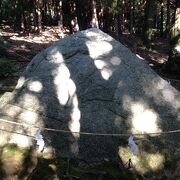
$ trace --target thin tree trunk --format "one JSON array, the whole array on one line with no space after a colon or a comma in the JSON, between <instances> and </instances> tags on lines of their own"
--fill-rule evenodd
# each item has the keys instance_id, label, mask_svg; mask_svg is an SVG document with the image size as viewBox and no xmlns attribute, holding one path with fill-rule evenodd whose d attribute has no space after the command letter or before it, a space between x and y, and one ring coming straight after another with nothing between
<instances>
[{"instance_id":1,"label":"thin tree trunk","mask_svg":"<svg viewBox=\"0 0 180 180\"><path fill-rule=\"evenodd\" d=\"M146 45L146 47L151 48L151 43L153 35L153 21L155 10L156 5L155 7L156 0L147 0L145 10L145 20L144 29L145 29L144 33L145 31L144 36L144 42Z\"/></svg>"},{"instance_id":2,"label":"thin tree trunk","mask_svg":"<svg viewBox=\"0 0 180 180\"><path fill-rule=\"evenodd\" d=\"M46 0L42 0L42 19L43 25L44 23L46 26L47 21L46 23L47 19L47 4L46 6L47 2Z\"/></svg>"},{"instance_id":3,"label":"thin tree trunk","mask_svg":"<svg viewBox=\"0 0 180 180\"><path fill-rule=\"evenodd\" d=\"M103 27L103 12L104 8L102 4L101 2L100 5L98 7L97 13L98 11L97 16L99 27L101 30Z\"/></svg>"},{"instance_id":4,"label":"thin tree trunk","mask_svg":"<svg viewBox=\"0 0 180 180\"><path fill-rule=\"evenodd\" d=\"M134 10L134 0L132 1L130 0L130 34L133 34L134 24L134 16L133 18Z\"/></svg>"},{"instance_id":5,"label":"thin tree trunk","mask_svg":"<svg viewBox=\"0 0 180 180\"><path fill-rule=\"evenodd\" d=\"M0 0L0 24L2 21L2 0Z\"/></svg>"},{"instance_id":6,"label":"thin tree trunk","mask_svg":"<svg viewBox=\"0 0 180 180\"><path fill-rule=\"evenodd\" d=\"M80 0L75 0L76 8L77 22L78 20L79 29L82 30L86 29L88 25L87 22L87 7L86 2L84 5L84 1Z\"/></svg>"},{"instance_id":7,"label":"thin tree trunk","mask_svg":"<svg viewBox=\"0 0 180 180\"><path fill-rule=\"evenodd\" d=\"M21 23L21 27L23 31L26 31L26 27L25 29L26 25L25 22L26 24L25 17L26 19L24 9L22 12Z\"/></svg>"},{"instance_id":8,"label":"thin tree trunk","mask_svg":"<svg viewBox=\"0 0 180 180\"><path fill-rule=\"evenodd\" d=\"M63 28L63 20L62 7L62 0L58 0L58 8L57 6L58 14L57 12L58 16L58 25L61 31Z\"/></svg>"},{"instance_id":9,"label":"thin tree trunk","mask_svg":"<svg viewBox=\"0 0 180 180\"><path fill-rule=\"evenodd\" d=\"M91 23L91 27L98 28L99 28L99 26L97 16L96 3L96 1L95 0L91 0L91 6L92 16Z\"/></svg>"},{"instance_id":10,"label":"thin tree trunk","mask_svg":"<svg viewBox=\"0 0 180 180\"><path fill-rule=\"evenodd\" d=\"M163 33L164 31L163 27L164 17L164 5L162 0L161 5L161 16L160 29L160 36L163 37Z\"/></svg>"},{"instance_id":11,"label":"thin tree trunk","mask_svg":"<svg viewBox=\"0 0 180 180\"><path fill-rule=\"evenodd\" d=\"M180 1L178 0L176 0L176 7L174 21L173 25L171 29L171 48L168 60L164 67L165 71L172 73L178 73L176 74L180 75L180 32Z\"/></svg>"},{"instance_id":12,"label":"thin tree trunk","mask_svg":"<svg viewBox=\"0 0 180 180\"><path fill-rule=\"evenodd\" d=\"M116 12L118 13L116 13L114 18L115 22L115 31L116 39L119 40L119 34L120 36L119 31L119 22L118 24L119 18L119 11ZM119 7L119 0L117 0L116 8L118 9Z\"/></svg>"},{"instance_id":13,"label":"thin tree trunk","mask_svg":"<svg viewBox=\"0 0 180 180\"><path fill-rule=\"evenodd\" d=\"M125 15L124 6L125 2L126 1L122 0L121 9L122 15L121 20L121 24L120 22L121 27L120 29L121 31L121 35L125 30Z\"/></svg>"},{"instance_id":14,"label":"thin tree trunk","mask_svg":"<svg viewBox=\"0 0 180 180\"><path fill-rule=\"evenodd\" d=\"M14 8L16 9L15 18L15 24L14 25L16 26L14 26L16 30L20 30L21 28L21 18L22 14L21 9L22 4L20 0L18 0L18 2L17 0Z\"/></svg>"},{"instance_id":15,"label":"thin tree trunk","mask_svg":"<svg viewBox=\"0 0 180 180\"><path fill-rule=\"evenodd\" d=\"M166 26L166 37L169 38L170 34L170 25L171 27L170 22L170 0L167 0L167 13Z\"/></svg>"},{"instance_id":16,"label":"thin tree trunk","mask_svg":"<svg viewBox=\"0 0 180 180\"><path fill-rule=\"evenodd\" d=\"M41 12L42 8L42 6L41 8L42 4L41 0L36 0L36 10L37 18L38 32L42 32L42 16Z\"/></svg>"},{"instance_id":17,"label":"thin tree trunk","mask_svg":"<svg viewBox=\"0 0 180 180\"><path fill-rule=\"evenodd\" d=\"M71 16L70 14L71 22L71 28L72 32L76 32L79 31L79 26L76 13L77 12L76 8L76 4L74 0L71 0L71 6L70 4L71 10Z\"/></svg>"},{"instance_id":18,"label":"thin tree trunk","mask_svg":"<svg viewBox=\"0 0 180 180\"><path fill-rule=\"evenodd\" d=\"M116 37L119 41L120 39L120 37L123 32L122 24L123 22L123 17L122 19L123 15L123 7L121 3L121 0L117 0L117 9L118 9L115 20L117 21L115 22L116 28Z\"/></svg>"}]
</instances>

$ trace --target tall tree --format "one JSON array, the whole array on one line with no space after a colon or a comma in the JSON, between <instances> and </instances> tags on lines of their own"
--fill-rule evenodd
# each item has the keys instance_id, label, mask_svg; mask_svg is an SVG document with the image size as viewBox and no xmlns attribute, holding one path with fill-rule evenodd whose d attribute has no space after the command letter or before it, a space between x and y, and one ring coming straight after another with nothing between
<instances>
[{"instance_id":1,"label":"tall tree","mask_svg":"<svg viewBox=\"0 0 180 180\"><path fill-rule=\"evenodd\" d=\"M104 6L101 0L98 4L97 9L97 14L98 24L100 29L103 29L103 16L104 12L103 14L104 8Z\"/></svg>"},{"instance_id":2,"label":"tall tree","mask_svg":"<svg viewBox=\"0 0 180 180\"><path fill-rule=\"evenodd\" d=\"M166 7L167 10L166 11L167 15L166 13L167 20L166 18L166 37L169 37L170 33L170 25L171 27L170 22L170 0L167 0L166 3L167 6Z\"/></svg>"},{"instance_id":3,"label":"tall tree","mask_svg":"<svg viewBox=\"0 0 180 180\"><path fill-rule=\"evenodd\" d=\"M96 0L91 0L91 18L92 16L91 21L91 27L99 28L99 26L97 16L96 2Z\"/></svg>"},{"instance_id":4,"label":"tall tree","mask_svg":"<svg viewBox=\"0 0 180 180\"><path fill-rule=\"evenodd\" d=\"M145 43L148 48L151 48L151 43L153 35L153 23L154 15L156 7L156 0L147 0L146 2L145 13L145 17L144 30L145 28L144 37Z\"/></svg>"},{"instance_id":5,"label":"tall tree","mask_svg":"<svg viewBox=\"0 0 180 180\"><path fill-rule=\"evenodd\" d=\"M22 4L20 0L16 1L15 1L14 7L15 11L15 20L14 24L15 26L14 25L15 29L20 30L21 28L22 11L23 9Z\"/></svg>"},{"instance_id":6,"label":"tall tree","mask_svg":"<svg viewBox=\"0 0 180 180\"><path fill-rule=\"evenodd\" d=\"M160 1L161 11L161 15L160 28L160 36L163 37L164 30L163 26L164 20L164 5L163 0Z\"/></svg>"},{"instance_id":7,"label":"tall tree","mask_svg":"<svg viewBox=\"0 0 180 180\"><path fill-rule=\"evenodd\" d=\"M79 31L79 26L77 18L77 16L76 11L77 13L76 8L76 4L74 0L71 0L70 3L70 13L71 25L70 30L71 28L71 32L75 32Z\"/></svg>"},{"instance_id":8,"label":"tall tree","mask_svg":"<svg viewBox=\"0 0 180 180\"><path fill-rule=\"evenodd\" d=\"M122 0L121 5L121 23L120 21L121 26L120 31L121 29L121 33L123 33L125 29L125 9L124 11L125 6L125 2L126 1Z\"/></svg>"},{"instance_id":9,"label":"tall tree","mask_svg":"<svg viewBox=\"0 0 180 180\"><path fill-rule=\"evenodd\" d=\"M61 3L63 3L62 0L57 0L57 6L56 4L57 8L58 20L58 25L61 31L63 28L63 20L62 7L63 4Z\"/></svg>"},{"instance_id":10,"label":"tall tree","mask_svg":"<svg viewBox=\"0 0 180 180\"><path fill-rule=\"evenodd\" d=\"M76 6L77 22L78 20L79 29L82 30L86 29L88 26L87 16L88 10L88 4L86 0L75 0Z\"/></svg>"},{"instance_id":11,"label":"tall tree","mask_svg":"<svg viewBox=\"0 0 180 180\"><path fill-rule=\"evenodd\" d=\"M2 0L0 0L0 24L2 21Z\"/></svg>"},{"instance_id":12,"label":"tall tree","mask_svg":"<svg viewBox=\"0 0 180 180\"><path fill-rule=\"evenodd\" d=\"M133 34L134 24L134 8L135 0L131 0L133 1L130 0L130 30L130 34Z\"/></svg>"},{"instance_id":13,"label":"tall tree","mask_svg":"<svg viewBox=\"0 0 180 180\"><path fill-rule=\"evenodd\" d=\"M37 20L37 28L38 32L41 32L42 30L42 0L35 0L35 8Z\"/></svg>"},{"instance_id":14,"label":"tall tree","mask_svg":"<svg viewBox=\"0 0 180 180\"><path fill-rule=\"evenodd\" d=\"M176 5L174 21L173 25L171 29L171 48L168 60L166 64L164 66L166 71L170 72L171 73L176 73L180 75L180 1L178 0L176 0Z\"/></svg>"}]
</instances>

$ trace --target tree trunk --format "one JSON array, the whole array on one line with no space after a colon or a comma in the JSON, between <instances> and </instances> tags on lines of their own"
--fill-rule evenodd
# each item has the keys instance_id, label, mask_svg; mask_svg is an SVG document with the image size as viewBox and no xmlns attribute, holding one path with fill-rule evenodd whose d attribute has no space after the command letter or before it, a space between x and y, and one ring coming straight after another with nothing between
<instances>
[{"instance_id":1,"label":"tree trunk","mask_svg":"<svg viewBox=\"0 0 180 180\"><path fill-rule=\"evenodd\" d=\"M104 8L102 2L101 2L97 9L98 14L97 12L97 14L98 24L100 29L103 29L103 14Z\"/></svg>"},{"instance_id":2,"label":"tree trunk","mask_svg":"<svg viewBox=\"0 0 180 180\"><path fill-rule=\"evenodd\" d=\"M174 21L173 25L171 29L171 48L168 60L164 67L165 71L171 73L178 73L176 74L180 75L180 1L178 0L176 0L176 10L175 14Z\"/></svg>"},{"instance_id":3,"label":"tree trunk","mask_svg":"<svg viewBox=\"0 0 180 180\"><path fill-rule=\"evenodd\" d=\"M116 28L116 39L119 40L120 40L121 31L120 28L120 9L119 11L120 7L120 0L117 0L117 5L116 9L117 7L117 12L115 18L116 23L115 21Z\"/></svg>"},{"instance_id":4,"label":"tree trunk","mask_svg":"<svg viewBox=\"0 0 180 180\"><path fill-rule=\"evenodd\" d=\"M105 7L103 13L104 13L103 16L103 31L112 35L114 35L115 27L114 21L113 6L113 1L108 1L110 2L103 7Z\"/></svg>"},{"instance_id":5,"label":"tree trunk","mask_svg":"<svg viewBox=\"0 0 180 180\"><path fill-rule=\"evenodd\" d=\"M2 0L0 0L0 24L2 21Z\"/></svg>"},{"instance_id":6,"label":"tree trunk","mask_svg":"<svg viewBox=\"0 0 180 180\"><path fill-rule=\"evenodd\" d=\"M22 11L21 24L22 30L25 31L26 31L26 22L25 20L26 16L25 18L25 13L23 9Z\"/></svg>"},{"instance_id":7,"label":"tree trunk","mask_svg":"<svg viewBox=\"0 0 180 180\"><path fill-rule=\"evenodd\" d=\"M76 13L77 12L76 8L76 4L74 0L71 0L70 8L71 6L70 10L71 9L70 15L71 21L71 28L72 32L76 32L79 31L79 27Z\"/></svg>"},{"instance_id":8,"label":"tree trunk","mask_svg":"<svg viewBox=\"0 0 180 180\"><path fill-rule=\"evenodd\" d=\"M75 0L76 8L77 19L80 31L81 30L83 30L87 28L88 27L87 18L87 10L88 12L87 7L87 2L85 2L81 0Z\"/></svg>"},{"instance_id":9,"label":"tree trunk","mask_svg":"<svg viewBox=\"0 0 180 180\"><path fill-rule=\"evenodd\" d=\"M167 13L166 26L166 37L169 38L170 34L170 0L167 0Z\"/></svg>"},{"instance_id":10,"label":"tree trunk","mask_svg":"<svg viewBox=\"0 0 180 180\"><path fill-rule=\"evenodd\" d=\"M120 28L121 34L124 32L125 28L125 15L124 11L125 13L124 8L125 1L123 0L122 0L121 9L121 16L120 21L121 19L120 24Z\"/></svg>"},{"instance_id":11,"label":"tree trunk","mask_svg":"<svg viewBox=\"0 0 180 180\"><path fill-rule=\"evenodd\" d=\"M145 28L144 38L144 42L147 48L151 48L151 43L153 36L153 23L154 15L156 4L155 5L156 1L157 0L148 0L146 1L145 14L145 22L144 26L145 24L144 30Z\"/></svg>"},{"instance_id":12,"label":"tree trunk","mask_svg":"<svg viewBox=\"0 0 180 180\"><path fill-rule=\"evenodd\" d=\"M14 28L17 30L21 30L21 23L22 11L21 13L22 2L19 0L17 2L16 0L15 9L16 9L15 14L15 19Z\"/></svg>"},{"instance_id":13,"label":"tree trunk","mask_svg":"<svg viewBox=\"0 0 180 180\"><path fill-rule=\"evenodd\" d=\"M91 23L91 27L98 28L99 28L99 26L97 16L96 3L96 1L95 0L91 0L91 10L92 14Z\"/></svg>"},{"instance_id":14,"label":"tree trunk","mask_svg":"<svg viewBox=\"0 0 180 180\"><path fill-rule=\"evenodd\" d=\"M160 30L160 36L163 37L163 33L164 31L163 27L164 15L164 5L162 0L161 5L161 17Z\"/></svg>"},{"instance_id":15,"label":"tree trunk","mask_svg":"<svg viewBox=\"0 0 180 180\"><path fill-rule=\"evenodd\" d=\"M134 10L134 0L132 1L130 0L130 34L131 34L135 33L133 32L134 26L134 16L133 18Z\"/></svg>"},{"instance_id":16,"label":"tree trunk","mask_svg":"<svg viewBox=\"0 0 180 180\"><path fill-rule=\"evenodd\" d=\"M37 6L38 4L37 9L37 13L38 17L37 15L38 19L38 32L42 32L42 16L41 12L42 8L41 10L41 5L42 5L40 1L42 0L38 0L38 2Z\"/></svg>"},{"instance_id":17,"label":"tree trunk","mask_svg":"<svg viewBox=\"0 0 180 180\"><path fill-rule=\"evenodd\" d=\"M62 29L63 31L63 20L62 7L62 2L63 4L62 0L58 0L57 10L58 12L57 11L58 17L58 25L61 31Z\"/></svg>"},{"instance_id":18,"label":"tree trunk","mask_svg":"<svg viewBox=\"0 0 180 180\"><path fill-rule=\"evenodd\" d=\"M47 1L46 0L42 0L42 21L44 25L47 25Z\"/></svg>"},{"instance_id":19,"label":"tree trunk","mask_svg":"<svg viewBox=\"0 0 180 180\"><path fill-rule=\"evenodd\" d=\"M42 4L41 0L36 0L35 3L35 9L37 20L37 28L38 32L42 32L42 15L41 10L42 12Z\"/></svg>"}]
</instances>

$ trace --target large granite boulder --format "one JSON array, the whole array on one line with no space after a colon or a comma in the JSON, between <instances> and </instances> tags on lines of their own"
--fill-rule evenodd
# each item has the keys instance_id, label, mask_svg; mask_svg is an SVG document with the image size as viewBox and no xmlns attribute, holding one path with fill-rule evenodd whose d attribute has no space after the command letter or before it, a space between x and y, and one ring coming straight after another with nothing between
<instances>
[{"instance_id":1,"label":"large granite boulder","mask_svg":"<svg viewBox=\"0 0 180 180\"><path fill-rule=\"evenodd\" d=\"M8 143L16 143L22 146L31 146L37 127L58 129L70 131L70 133L64 132L53 132L41 129L45 139L46 147L53 147L56 151L65 156L75 157L93 161L108 159L117 159L118 155L124 162L131 158L132 162L137 165L137 169L145 173L150 170L156 170L162 167L166 162L179 157L180 152L180 135L177 133L161 134L161 135L151 133L161 133L180 129L180 93L175 89L166 81L157 75L151 68L128 49L108 35L97 29L88 29L88 30L76 33L59 41L35 56L28 66L26 70L20 78L14 92L5 94L0 100L0 116L1 120L8 120L20 123L28 124L29 126L22 126L18 124L10 124L4 121L0 121L0 126L2 130L0 132L0 145ZM147 135L136 135L135 140L139 150L138 156L134 156L130 150L127 140L130 134L145 134L150 133ZM121 136L102 136L82 134L73 132L82 132L112 134L126 134Z\"/></svg>"}]
</instances>

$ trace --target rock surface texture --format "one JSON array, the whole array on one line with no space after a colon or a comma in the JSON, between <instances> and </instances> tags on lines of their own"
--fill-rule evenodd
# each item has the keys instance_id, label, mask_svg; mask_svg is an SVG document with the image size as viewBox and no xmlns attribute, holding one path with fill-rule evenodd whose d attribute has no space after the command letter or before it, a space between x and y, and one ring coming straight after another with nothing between
<instances>
[{"instance_id":1,"label":"rock surface texture","mask_svg":"<svg viewBox=\"0 0 180 180\"><path fill-rule=\"evenodd\" d=\"M159 135L135 136L135 140L140 154L134 157L128 146L128 135L119 137L107 136L92 136L72 132L83 132L113 134L121 133L125 134L148 133L166 132L172 130L180 129L180 93L172 87L166 81L161 78L134 54L120 43L101 31L95 28L79 32L63 39L43 51L34 57L23 74L20 78L14 92L5 94L0 100L0 118L4 120L9 120L15 122L28 124L30 126L21 126L17 124L10 124L0 121L0 126L2 130L0 132L0 144L11 143L17 143L23 146L31 146L34 140L30 137L24 135L34 136L37 128L35 127L60 129L70 131L70 133L53 132L42 130L46 146L52 147L62 155L81 158L88 160L116 159L119 155L124 162L130 155L135 163L140 163L140 156L145 164L137 167L145 173L149 167L152 171L158 168L173 156L179 157L180 142L179 133Z\"/></svg>"}]
</instances>

